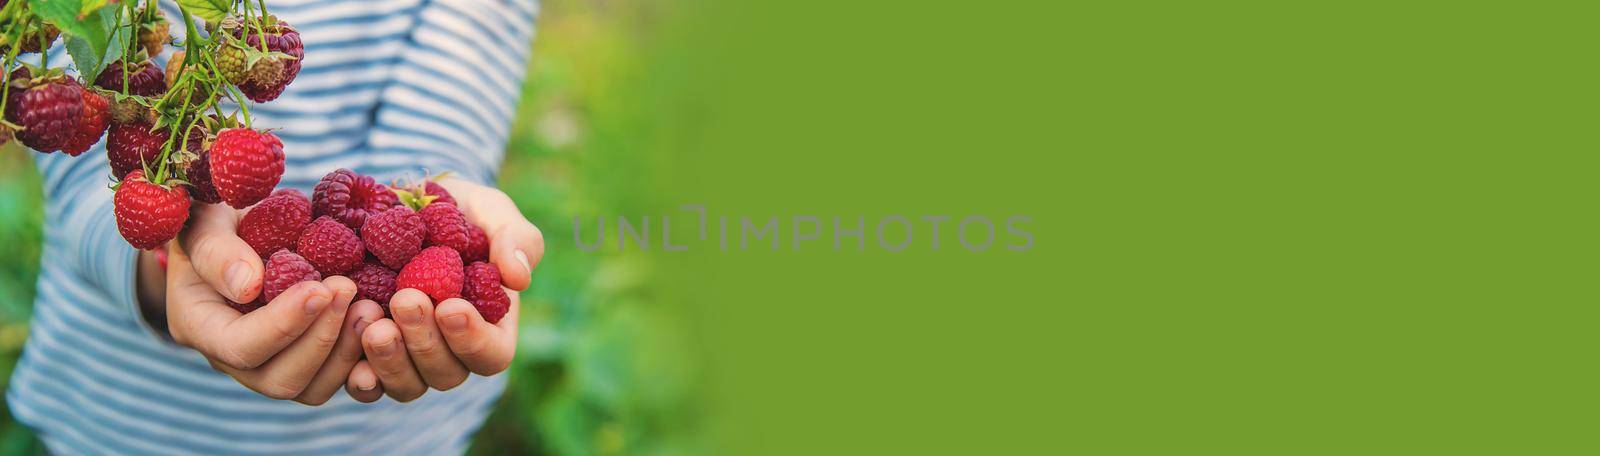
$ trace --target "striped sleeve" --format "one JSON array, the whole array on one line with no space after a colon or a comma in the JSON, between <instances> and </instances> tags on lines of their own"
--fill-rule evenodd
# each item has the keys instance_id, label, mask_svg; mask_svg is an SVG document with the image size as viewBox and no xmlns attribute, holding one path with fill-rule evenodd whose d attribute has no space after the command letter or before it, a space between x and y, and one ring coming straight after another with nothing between
<instances>
[{"instance_id":1,"label":"striped sleeve","mask_svg":"<svg viewBox=\"0 0 1600 456\"><path fill-rule=\"evenodd\" d=\"M391 81L381 94L368 143L375 154L419 161L432 172L451 170L465 178L482 183L492 182L496 177L518 101L528 61L538 8L533 0L438 0L429 2L417 11L417 21L393 69Z\"/></svg>"}]
</instances>

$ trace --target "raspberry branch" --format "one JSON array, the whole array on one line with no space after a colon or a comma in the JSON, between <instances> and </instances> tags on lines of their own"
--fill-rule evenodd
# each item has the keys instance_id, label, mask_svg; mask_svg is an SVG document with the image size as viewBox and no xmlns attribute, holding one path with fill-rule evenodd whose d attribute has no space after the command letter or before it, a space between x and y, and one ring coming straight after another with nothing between
<instances>
[{"instance_id":1,"label":"raspberry branch","mask_svg":"<svg viewBox=\"0 0 1600 456\"><path fill-rule=\"evenodd\" d=\"M283 144L272 132L254 130L249 104L275 100L298 74L304 51L298 31L269 14L264 1L178 1L186 38L176 43L168 33L171 26L156 1L82 2L75 0L0 0L0 69L6 70L0 90L0 143L14 138L40 153L62 152L75 156L104 141L116 194L114 207L119 231L135 248L150 249L170 241L186 222L190 200L245 209L265 199L281 180L284 163ZM63 35L74 44L66 47L79 71L77 78L69 78L59 69L18 64L20 54L37 53L46 64L50 45ZM180 47L164 70L149 57L160 55L168 44ZM222 100L232 100L237 109L226 115ZM204 19L210 35L202 35L196 16Z\"/></svg>"}]
</instances>

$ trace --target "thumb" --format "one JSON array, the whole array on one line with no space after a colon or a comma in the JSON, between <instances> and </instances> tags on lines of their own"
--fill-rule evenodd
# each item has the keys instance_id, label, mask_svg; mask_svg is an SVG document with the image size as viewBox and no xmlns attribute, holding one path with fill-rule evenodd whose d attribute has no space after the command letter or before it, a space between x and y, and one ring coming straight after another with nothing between
<instances>
[{"instance_id":1,"label":"thumb","mask_svg":"<svg viewBox=\"0 0 1600 456\"><path fill-rule=\"evenodd\" d=\"M196 274L223 296L235 302L249 303L261 293L263 263L252 247L237 236L236 231L240 212L223 205L200 205L191 218L191 227L182 237L182 246L190 257Z\"/></svg>"},{"instance_id":2,"label":"thumb","mask_svg":"<svg viewBox=\"0 0 1600 456\"><path fill-rule=\"evenodd\" d=\"M469 222L483 229L489 238L490 262L499 268L503 282L506 286L519 291L527 289L531 282L531 273L541 260L545 252L544 238L541 230L523 216L513 201L501 191L457 179L444 179L441 184L457 198L458 204Z\"/></svg>"}]
</instances>

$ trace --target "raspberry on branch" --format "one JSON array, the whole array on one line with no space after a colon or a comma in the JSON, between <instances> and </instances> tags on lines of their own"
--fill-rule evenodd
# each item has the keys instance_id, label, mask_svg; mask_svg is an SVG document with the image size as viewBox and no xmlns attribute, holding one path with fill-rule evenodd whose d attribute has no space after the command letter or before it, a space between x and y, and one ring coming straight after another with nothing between
<instances>
[{"instance_id":1,"label":"raspberry on branch","mask_svg":"<svg viewBox=\"0 0 1600 456\"><path fill-rule=\"evenodd\" d=\"M299 73L304 51L299 32L287 23L269 15L264 18L256 18L259 24L248 24L236 18L224 21L221 28L245 48L250 48L261 54L242 52L231 57L235 62L229 64L234 77L229 77L246 97L257 102L265 102L277 99Z\"/></svg>"},{"instance_id":2,"label":"raspberry on branch","mask_svg":"<svg viewBox=\"0 0 1600 456\"><path fill-rule=\"evenodd\" d=\"M108 129L110 121L109 103L106 98L80 85L74 84L81 93L83 101L82 115L77 129L62 148L62 151L72 156L80 155L98 142Z\"/></svg>"},{"instance_id":3,"label":"raspberry on branch","mask_svg":"<svg viewBox=\"0 0 1600 456\"><path fill-rule=\"evenodd\" d=\"M186 175L188 179L191 195L195 200L209 204L215 204L223 202L211 177L210 162L210 151L200 150L197 158L190 162L186 168Z\"/></svg>"},{"instance_id":4,"label":"raspberry on branch","mask_svg":"<svg viewBox=\"0 0 1600 456\"><path fill-rule=\"evenodd\" d=\"M77 85L55 71L45 72L42 77L22 78L16 77L29 72L14 72L9 83L9 93L4 113L6 121L19 127L14 136L26 146L41 152L49 153L62 149L78 131L82 120L84 107L83 92Z\"/></svg>"},{"instance_id":5,"label":"raspberry on branch","mask_svg":"<svg viewBox=\"0 0 1600 456\"><path fill-rule=\"evenodd\" d=\"M95 85L100 88L115 92L148 97L159 97L167 91L168 87L163 70L155 64L147 60L129 65L120 60L107 66L105 70L96 78ZM125 82L128 91L123 92Z\"/></svg>"},{"instance_id":6,"label":"raspberry on branch","mask_svg":"<svg viewBox=\"0 0 1600 456\"><path fill-rule=\"evenodd\" d=\"M165 129L158 130L150 123L141 121L130 123L112 123L107 138L107 152L113 176L119 180L133 171L143 169L145 164L157 165L162 153L162 148L170 136Z\"/></svg>"},{"instance_id":7,"label":"raspberry on branch","mask_svg":"<svg viewBox=\"0 0 1600 456\"><path fill-rule=\"evenodd\" d=\"M285 156L282 143L274 134L246 129L233 128L220 131L210 150L210 161L211 179L223 201L235 208L245 208L268 196L281 179L284 169Z\"/></svg>"},{"instance_id":8,"label":"raspberry on branch","mask_svg":"<svg viewBox=\"0 0 1600 456\"><path fill-rule=\"evenodd\" d=\"M145 250L156 248L175 238L188 219L190 202L184 187L152 182L146 179L143 170L136 170L129 174L117 187L113 200L114 212L119 232L133 247Z\"/></svg>"},{"instance_id":9,"label":"raspberry on branch","mask_svg":"<svg viewBox=\"0 0 1600 456\"><path fill-rule=\"evenodd\" d=\"M136 247L149 248L171 239L186 220L189 200L244 209L267 199L283 176L285 155L282 142L273 133L252 127L249 102L266 102L278 97L298 74L305 51L297 30L266 12L264 3L227 2L225 8L193 8L180 2L185 37L166 70L151 60L173 42L168 20L152 2L85 2L64 13L53 2L0 0L0 47L5 73L0 143L13 138L45 154L60 150L76 157L105 137L120 231ZM302 242L320 246L300 253L304 261L320 266L328 274L345 274L361 264L365 250L357 233L367 217L399 205L394 193L371 179L345 171L345 183L317 187L318 205L297 192L252 211L240 232L260 254L302 250ZM68 46L81 79L70 79L59 69L31 68L15 59L18 52L45 52L63 29L76 42L115 36L132 37L103 48ZM326 228L310 229L312 215L328 215L344 232ZM219 97L230 98L233 114L225 114ZM247 311L263 301L233 305ZM183 199L183 216L176 216L177 199ZM197 18L205 21L207 33L201 33ZM395 255L386 255L397 265L404 262ZM354 244L355 248L335 249L330 246Z\"/></svg>"}]
</instances>

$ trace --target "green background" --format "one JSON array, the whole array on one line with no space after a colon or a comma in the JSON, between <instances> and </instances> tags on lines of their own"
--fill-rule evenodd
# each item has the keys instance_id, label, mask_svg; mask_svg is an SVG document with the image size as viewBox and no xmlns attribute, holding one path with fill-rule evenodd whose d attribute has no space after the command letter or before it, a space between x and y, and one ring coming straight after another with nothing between
<instances>
[{"instance_id":1,"label":"green background","mask_svg":"<svg viewBox=\"0 0 1600 456\"><path fill-rule=\"evenodd\" d=\"M510 393L475 444L475 451L580 454L1574 454L1594 454L1593 261L1592 165L1572 159L1594 153L1592 35L1586 13L1540 3L1492 6L1457 2L847 2L763 3L726 0L607 2L545 1L529 82L505 170L506 189L546 232L550 251L526 300L525 333ZM1033 249L974 251L960 247L947 221L938 251L920 220L910 249L893 253L877 247L871 223L890 215L1006 218L1032 216ZM582 217L591 240L595 216L672 216L680 252L631 248L583 252L573 243L572 217ZM781 217L781 249L720 250L713 243L686 240L694 225L681 204L705 204L712 216ZM0 154L0 229L6 239L37 240L37 183L23 154ZM0 275L1 340L14 353L20 342L33 265L6 264ZM831 249L833 216L868 218L867 250ZM788 217L821 217L823 238L791 249ZM38 247L19 241L0 255L34 259ZM7 432L6 445L26 445L22 432Z\"/></svg>"}]
</instances>

